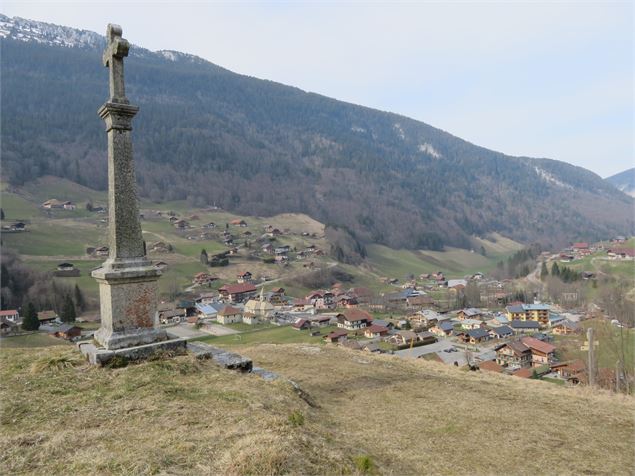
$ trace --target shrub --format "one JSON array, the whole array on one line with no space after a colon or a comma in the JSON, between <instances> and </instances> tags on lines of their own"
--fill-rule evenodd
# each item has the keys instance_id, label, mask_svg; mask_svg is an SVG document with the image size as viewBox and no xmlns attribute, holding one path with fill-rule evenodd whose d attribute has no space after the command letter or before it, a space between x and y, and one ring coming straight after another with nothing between
<instances>
[{"instance_id":1,"label":"shrub","mask_svg":"<svg viewBox=\"0 0 635 476\"><path fill-rule=\"evenodd\" d=\"M305 421L304 416L300 411L296 410L295 410L289 415L288 419L289 423L293 426L303 426Z\"/></svg>"},{"instance_id":2,"label":"shrub","mask_svg":"<svg viewBox=\"0 0 635 476\"><path fill-rule=\"evenodd\" d=\"M360 455L355 458L355 465L358 471L363 474L369 474L373 472L375 468L374 464L370 456L366 455Z\"/></svg>"}]
</instances>

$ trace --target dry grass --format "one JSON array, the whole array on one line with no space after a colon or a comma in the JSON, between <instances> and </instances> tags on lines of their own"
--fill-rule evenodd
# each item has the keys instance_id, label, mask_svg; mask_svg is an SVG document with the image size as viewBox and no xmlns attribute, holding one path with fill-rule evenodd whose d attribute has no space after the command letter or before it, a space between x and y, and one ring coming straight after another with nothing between
<instances>
[{"instance_id":1,"label":"dry grass","mask_svg":"<svg viewBox=\"0 0 635 476\"><path fill-rule=\"evenodd\" d=\"M593 394L582 389L564 389L545 383L489 374L468 373L431 362L401 360L385 356L372 356L330 346L297 345L260 345L240 350L261 365L295 379L319 407L309 407L286 382L269 383L253 375L239 375L187 356L149 362L115 370L99 369L77 364L75 351L67 348L27 349L3 349L0 353L1 375L2 427L0 464L5 474L359 474L365 472L372 474L632 474L634 399L602 393Z\"/></svg>"}]
</instances>

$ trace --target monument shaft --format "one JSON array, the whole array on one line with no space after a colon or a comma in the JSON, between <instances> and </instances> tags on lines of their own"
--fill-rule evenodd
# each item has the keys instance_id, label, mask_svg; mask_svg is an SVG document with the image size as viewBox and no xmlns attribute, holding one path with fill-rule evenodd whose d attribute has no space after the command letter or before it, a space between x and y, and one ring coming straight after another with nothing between
<instances>
[{"instance_id":1,"label":"monument shaft","mask_svg":"<svg viewBox=\"0 0 635 476\"><path fill-rule=\"evenodd\" d=\"M131 133L132 129L132 119L138 111L138 107L131 105L125 95L123 71L123 59L128 53L129 46L127 41L121 37L121 27L109 24L107 32L108 45L104 54L104 65L110 68L110 98L97 112L105 122L108 139L109 215L109 257L103 265L91 274L98 280L100 291L101 326L93 338L106 349L119 349L167 340L167 332L159 328L156 314L157 292L157 281L161 273L147 260L139 219Z\"/></svg>"}]
</instances>

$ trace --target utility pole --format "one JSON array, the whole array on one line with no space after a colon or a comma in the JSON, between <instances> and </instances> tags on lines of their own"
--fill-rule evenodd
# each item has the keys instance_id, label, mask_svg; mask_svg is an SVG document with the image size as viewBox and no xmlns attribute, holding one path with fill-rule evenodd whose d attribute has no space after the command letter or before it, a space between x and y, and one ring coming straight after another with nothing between
<instances>
[{"instance_id":1,"label":"utility pole","mask_svg":"<svg viewBox=\"0 0 635 476\"><path fill-rule=\"evenodd\" d=\"M587 331L588 353L588 362L587 366L588 378L588 382L591 387L595 386L595 370L594 347L594 335L593 328L589 328Z\"/></svg>"}]
</instances>

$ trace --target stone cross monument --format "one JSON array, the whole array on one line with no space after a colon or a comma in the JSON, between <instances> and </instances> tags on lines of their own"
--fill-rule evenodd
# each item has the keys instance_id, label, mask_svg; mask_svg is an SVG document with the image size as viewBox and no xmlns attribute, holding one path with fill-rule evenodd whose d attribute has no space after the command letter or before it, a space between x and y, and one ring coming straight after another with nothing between
<instances>
[{"instance_id":1,"label":"stone cross monument","mask_svg":"<svg viewBox=\"0 0 635 476\"><path fill-rule=\"evenodd\" d=\"M125 93L123 58L128 55L130 45L122 36L121 26L109 24L107 28L107 45L103 58L104 66L109 68L110 97L97 113L105 121L108 140L108 160L109 258L91 275L99 282L101 315L101 326L94 336L95 341L106 350L121 349L168 340L167 332L159 327L156 315L157 291L157 281L161 274L146 257L139 217L132 146L132 119L140 108L130 105Z\"/></svg>"}]
</instances>

